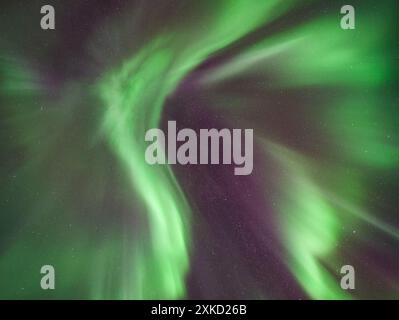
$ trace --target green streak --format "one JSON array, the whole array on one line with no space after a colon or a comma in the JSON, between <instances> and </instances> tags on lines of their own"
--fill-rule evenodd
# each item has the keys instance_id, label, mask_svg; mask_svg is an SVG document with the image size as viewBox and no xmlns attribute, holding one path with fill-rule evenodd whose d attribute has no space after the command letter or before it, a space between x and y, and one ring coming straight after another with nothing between
<instances>
[{"instance_id":1,"label":"green streak","mask_svg":"<svg viewBox=\"0 0 399 320\"><path fill-rule=\"evenodd\" d=\"M325 266L329 266L333 269L340 265L335 254L335 249L338 244L340 236L340 223L335 206L324 196L323 191L313 178L306 166L306 161L297 154L277 145L267 143L267 150L278 162L282 172L280 196L279 201L280 222L283 240L288 256L287 264L296 278L312 299L346 299L350 297L339 285L339 280ZM340 270L335 270L338 275Z\"/></svg>"},{"instance_id":2,"label":"green streak","mask_svg":"<svg viewBox=\"0 0 399 320\"><path fill-rule=\"evenodd\" d=\"M388 31L391 25L391 14L384 9L377 15L363 14L359 16L358 24L362 30L345 31L340 28L339 19L334 15L317 19L258 42L224 65L213 71L203 80L207 82L219 81L234 76L241 76L246 73L273 75L273 86L277 88L286 87L321 86L327 86L376 87L384 84L394 76L394 70L393 63L385 49L387 40L384 36Z\"/></svg>"},{"instance_id":3,"label":"green streak","mask_svg":"<svg viewBox=\"0 0 399 320\"><path fill-rule=\"evenodd\" d=\"M185 294L185 277L189 267L190 234L189 229L190 209L170 169L166 166L150 166L145 163L144 158L145 149L144 136L146 130L159 126L165 98L172 93L185 76L214 52L235 41L256 27L274 17L288 6L286 1L283 6L280 1L265 1L230 0L219 2L213 16L204 16L201 22L212 32L204 32L195 25L181 27L181 31L171 32L151 41L149 45L142 49L121 67L111 72L103 79L98 87L98 93L102 98L106 107L103 130L115 154L126 170L131 184L144 203L149 223L150 242L136 241L132 246L130 278L122 289L125 298L182 298ZM102 296L101 292L95 295L97 299Z\"/></svg>"},{"instance_id":4,"label":"green streak","mask_svg":"<svg viewBox=\"0 0 399 320\"><path fill-rule=\"evenodd\" d=\"M338 149L342 150L347 158L363 166L369 166L388 169L395 168L399 163L399 157L398 138L395 133L399 123L394 105L388 97L380 97L370 94L366 98L360 94L344 98L339 102L333 104L326 115L329 131L335 144Z\"/></svg>"}]
</instances>

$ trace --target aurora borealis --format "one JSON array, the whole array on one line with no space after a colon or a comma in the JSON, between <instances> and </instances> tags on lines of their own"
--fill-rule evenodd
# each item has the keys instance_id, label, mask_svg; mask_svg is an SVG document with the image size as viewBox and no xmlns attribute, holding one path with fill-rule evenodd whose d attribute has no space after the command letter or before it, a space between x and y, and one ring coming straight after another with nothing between
<instances>
[{"instance_id":1,"label":"aurora borealis","mask_svg":"<svg viewBox=\"0 0 399 320\"><path fill-rule=\"evenodd\" d=\"M0 234L0 299L399 299L399 112L398 77L399 53L397 13L399 6L395 1L259 0L44 1L56 9L56 30L40 30L40 1L13 1L2 1L0 15L0 141L1 145ZM182 128L254 128L254 164L251 176L234 176L233 165L178 165L150 166L144 161L146 129L165 128L170 120ZM340 29L340 6L349 3L356 8L356 30ZM40 289L40 267L48 264L55 267L56 290ZM350 264L356 269L356 290L340 289L341 266Z\"/></svg>"}]
</instances>

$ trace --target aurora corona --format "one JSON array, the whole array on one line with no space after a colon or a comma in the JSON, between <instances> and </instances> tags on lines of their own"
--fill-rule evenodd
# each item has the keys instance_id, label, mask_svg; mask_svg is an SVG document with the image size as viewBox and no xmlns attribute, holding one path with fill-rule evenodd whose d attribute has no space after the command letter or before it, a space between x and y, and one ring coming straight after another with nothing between
<instances>
[{"instance_id":1,"label":"aurora corona","mask_svg":"<svg viewBox=\"0 0 399 320\"><path fill-rule=\"evenodd\" d=\"M398 31L398 1L353 0L342 14L340 0L154 0L52 1L55 28L50 27L51 18L44 19L48 29L42 29L40 9L44 1L5 0L1 1L0 38L0 118L1 165L0 204L0 299L398 299L399 280L399 220L397 215L399 182ZM55 271L55 284L45 291L39 284L43 265ZM353 266L357 286L341 286L342 266Z\"/></svg>"}]
</instances>

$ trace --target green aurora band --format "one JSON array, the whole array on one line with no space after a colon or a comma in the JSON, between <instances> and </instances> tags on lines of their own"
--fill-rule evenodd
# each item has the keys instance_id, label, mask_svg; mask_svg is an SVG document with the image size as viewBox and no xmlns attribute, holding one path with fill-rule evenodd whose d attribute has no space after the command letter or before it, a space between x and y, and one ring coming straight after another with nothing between
<instances>
[{"instance_id":1,"label":"green aurora band","mask_svg":"<svg viewBox=\"0 0 399 320\"><path fill-rule=\"evenodd\" d=\"M135 278L129 284L129 294L124 298L182 298L185 294L185 279L189 265L189 225L190 209L170 169L162 167L153 167L146 164L143 157L146 146L143 139L143 134L147 129L159 127L165 99L174 91L181 80L192 70L212 54L235 41L268 20L275 17L272 13L288 6L278 1L254 1L250 6L246 0L229 0L220 2L213 18L205 22L213 32L198 34L194 37L196 41L189 41L186 36L195 33L195 28L185 28L185 33L181 35L177 32L173 34L168 34L154 40L129 61L124 64L120 70L111 72L100 85L99 92L105 102L107 111L105 115L104 128L115 153L128 172L133 187L140 195L147 209L150 227L151 241L148 248L135 248L134 265L130 272ZM151 266L163 266L154 273Z\"/></svg>"},{"instance_id":2,"label":"green aurora band","mask_svg":"<svg viewBox=\"0 0 399 320\"><path fill-rule=\"evenodd\" d=\"M177 299L187 297L186 281L190 268L193 240L191 229L194 210L170 166L149 166L144 159L145 147L144 134L147 129L160 127L166 101L190 73L212 56L220 53L293 9L313 1L224 0L220 1L203 1L203 14L197 22L165 28L129 58L103 73L100 80L67 87L61 102L49 99L36 71L20 58L1 57L0 95L8 103L3 132L12 132L31 160L16 171L19 179L0 189L5 198L16 191L29 194L30 213L24 215L25 221L0 256L0 272L5 278L0 289L0 297L45 297L50 296L37 289L37 279L29 279L30 272L37 272L41 261L50 259L57 266L61 266L58 286L67 288L56 297L71 298L79 280L83 298L96 299ZM329 15L306 21L289 29L264 38L206 73L199 83L205 89L232 79L247 75L273 78L272 88L290 91L337 88L334 97L320 103L309 118L326 136L337 155L333 166L284 144L283 139L259 136L256 141L264 154L273 158L281 175L277 205L279 235L284 249L284 262L305 293L312 299L350 299L355 297L340 288L339 282L333 274L346 261L339 250L343 240L342 220L353 228L371 225L398 242L399 231L366 207L370 179L361 171L370 170L379 173L398 172L399 152L397 135L399 124L394 97L383 88L395 80L395 63L387 52L389 37L385 36L395 23L387 7L376 14L364 14L357 22L363 31L344 32L338 27L337 16ZM82 105L76 98L87 88L101 103L101 116L95 119L94 150L97 139L105 140L126 176L132 201L131 210L141 209L143 228L129 236L116 234L121 230L113 229L105 240L99 241L95 250L84 226L76 226L73 240L59 227L49 231L50 222L40 223L56 211L60 212L56 222L72 226L68 213L78 210L67 196L59 202L48 195L35 204L35 192L43 194L56 184L36 183L42 179L38 172L46 172L46 156L37 155L37 150L51 149L56 153L56 136L37 146L31 142L51 130L68 132L73 120L67 109L59 114L50 111L45 120L38 120L40 112L29 117L19 114L10 104L16 102L29 113L35 99L46 105L54 103L64 106L73 105L73 113ZM77 142L70 156L64 163L93 162L90 174L104 168L84 152L87 143L72 133ZM11 204L3 204L5 210L14 215L27 209L16 200ZM86 196L90 196L104 177L90 180ZM84 166L67 178L71 185L85 172ZM49 244L35 235L46 233L58 241ZM12 287L17 280L25 284L23 292L16 293ZM21 256L36 263L27 267L21 264ZM348 163L359 170L350 174L344 169ZM106 193L105 189L93 196L93 204ZM26 190L25 185L39 184L37 190ZM128 223L122 227L126 234L132 234ZM244 99L241 105L235 105L232 109L246 108ZM391 288L399 288L396 277ZM32 123L29 129L23 129L28 120ZM397 298L397 294L389 292L388 297ZM236 110L223 109L227 114ZM120 277L112 276L117 269ZM70 252L78 246L79 252Z\"/></svg>"}]
</instances>

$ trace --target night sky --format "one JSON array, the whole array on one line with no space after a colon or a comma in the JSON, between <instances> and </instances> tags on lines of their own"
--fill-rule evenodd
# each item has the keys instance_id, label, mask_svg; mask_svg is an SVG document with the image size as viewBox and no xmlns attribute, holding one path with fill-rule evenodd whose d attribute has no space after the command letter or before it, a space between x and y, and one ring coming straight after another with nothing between
<instances>
[{"instance_id":1,"label":"night sky","mask_svg":"<svg viewBox=\"0 0 399 320\"><path fill-rule=\"evenodd\" d=\"M0 1L0 299L399 299L399 50L398 1L268 0L160 0L134 1L120 0L20 1ZM254 129L254 169L250 176L234 176L234 165L150 165L145 162L145 132L153 127L167 130L167 121L176 121L179 129ZM356 29L342 30L340 8L347 3L356 9ZM40 269L44 264L55 267L56 290L42 290ZM40 7L46 4L54 6L56 30L42 30ZM341 266L353 265L357 282L354 290L341 289Z\"/></svg>"}]
</instances>

